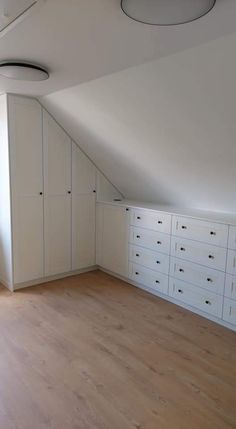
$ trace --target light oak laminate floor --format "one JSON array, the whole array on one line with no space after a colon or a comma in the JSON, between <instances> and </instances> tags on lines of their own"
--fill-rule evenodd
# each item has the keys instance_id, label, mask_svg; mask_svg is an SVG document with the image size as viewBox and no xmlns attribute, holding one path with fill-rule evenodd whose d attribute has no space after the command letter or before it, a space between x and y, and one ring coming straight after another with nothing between
<instances>
[{"instance_id":1,"label":"light oak laminate floor","mask_svg":"<svg viewBox=\"0 0 236 429\"><path fill-rule=\"evenodd\" d=\"M155 297L99 271L77 276L22 290L13 294L0 287L0 429L225 429L236 428L236 334L163 300Z\"/></svg>"}]
</instances>

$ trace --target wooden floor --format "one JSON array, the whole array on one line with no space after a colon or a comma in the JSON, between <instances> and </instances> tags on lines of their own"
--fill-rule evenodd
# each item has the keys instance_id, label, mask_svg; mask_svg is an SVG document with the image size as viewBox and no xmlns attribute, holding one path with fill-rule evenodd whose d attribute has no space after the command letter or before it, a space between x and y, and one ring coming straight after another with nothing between
<instances>
[{"instance_id":1,"label":"wooden floor","mask_svg":"<svg viewBox=\"0 0 236 429\"><path fill-rule=\"evenodd\" d=\"M169 303L152 296L98 271L11 293L0 287L0 429L219 429L236 428L236 334Z\"/></svg>"}]
</instances>

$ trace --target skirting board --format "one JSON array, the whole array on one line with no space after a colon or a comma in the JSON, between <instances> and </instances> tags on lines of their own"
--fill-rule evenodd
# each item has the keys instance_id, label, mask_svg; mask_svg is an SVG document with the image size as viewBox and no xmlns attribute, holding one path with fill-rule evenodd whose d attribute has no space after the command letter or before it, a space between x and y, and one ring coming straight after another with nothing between
<instances>
[{"instance_id":1,"label":"skirting board","mask_svg":"<svg viewBox=\"0 0 236 429\"><path fill-rule=\"evenodd\" d=\"M41 284L68 277L71 277L80 274L96 270L100 267L95 265L90 267L89 267L78 270L51 276L47 277L40 278L32 281L20 283L14 285L14 291L25 288L40 284Z\"/></svg>"},{"instance_id":2,"label":"skirting board","mask_svg":"<svg viewBox=\"0 0 236 429\"><path fill-rule=\"evenodd\" d=\"M101 267L98 267L99 269L100 270L129 284L145 291L151 294L163 299L176 305L192 312L202 317L218 324L232 330L236 332L236 327L233 325L223 320L203 312L189 305L183 303L173 298L160 293L154 290L136 282L135 282L128 278L126 278L112 272Z\"/></svg>"}]
</instances>

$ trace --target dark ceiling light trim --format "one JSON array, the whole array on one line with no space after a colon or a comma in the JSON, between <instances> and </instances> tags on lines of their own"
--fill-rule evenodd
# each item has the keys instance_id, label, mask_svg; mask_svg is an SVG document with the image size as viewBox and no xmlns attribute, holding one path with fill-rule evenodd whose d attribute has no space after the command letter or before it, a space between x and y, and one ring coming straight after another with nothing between
<instances>
[{"instance_id":1,"label":"dark ceiling light trim","mask_svg":"<svg viewBox=\"0 0 236 429\"><path fill-rule=\"evenodd\" d=\"M49 72L44 68L38 65L30 63L18 61L2 61L0 64L0 75L10 79L20 80L39 81L47 80L49 77Z\"/></svg>"},{"instance_id":2,"label":"dark ceiling light trim","mask_svg":"<svg viewBox=\"0 0 236 429\"><path fill-rule=\"evenodd\" d=\"M123 5L123 4L125 0L121 0L120 2L120 6L124 14L129 18L136 22L138 22L146 25L163 27L176 26L189 23L196 21L201 18L208 14L214 7L216 3L216 0L213 0L213 2L207 10L195 18L185 20L180 22L172 23L156 23L143 21L140 19L135 18L128 13L125 9ZM146 0L142 0L144 1Z\"/></svg>"}]
</instances>

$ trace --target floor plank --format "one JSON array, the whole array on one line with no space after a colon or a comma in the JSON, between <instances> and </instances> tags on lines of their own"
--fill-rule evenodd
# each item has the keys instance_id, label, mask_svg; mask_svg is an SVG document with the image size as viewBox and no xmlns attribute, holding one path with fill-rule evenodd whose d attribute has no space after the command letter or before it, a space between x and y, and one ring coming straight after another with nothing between
<instances>
[{"instance_id":1,"label":"floor plank","mask_svg":"<svg viewBox=\"0 0 236 429\"><path fill-rule=\"evenodd\" d=\"M225 429L236 428L236 337L235 333L156 297L150 295L104 273L97 271L22 290L13 294L0 287L0 429L190 429Z\"/></svg>"}]
</instances>

